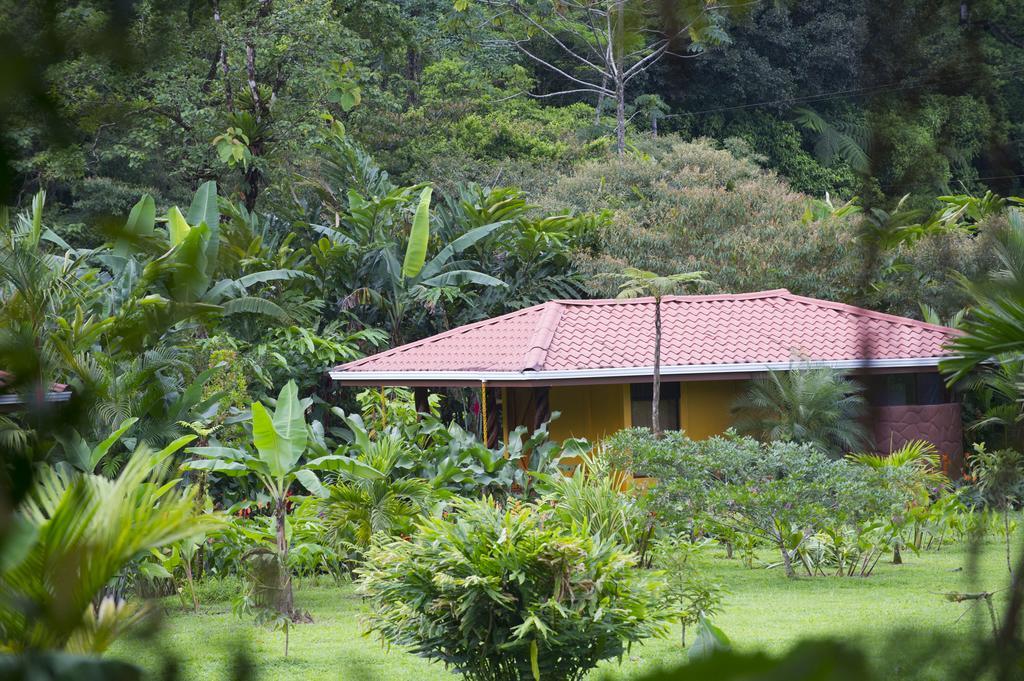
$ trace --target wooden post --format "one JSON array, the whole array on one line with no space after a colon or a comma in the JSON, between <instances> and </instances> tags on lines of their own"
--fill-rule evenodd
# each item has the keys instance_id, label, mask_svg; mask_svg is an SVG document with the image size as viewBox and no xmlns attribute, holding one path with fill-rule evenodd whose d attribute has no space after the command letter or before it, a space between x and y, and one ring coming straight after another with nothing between
<instances>
[{"instance_id":1,"label":"wooden post","mask_svg":"<svg viewBox=\"0 0 1024 681\"><path fill-rule=\"evenodd\" d=\"M489 446L489 433L487 417L487 396L486 381L481 381L481 440L484 444L484 446Z\"/></svg>"}]
</instances>

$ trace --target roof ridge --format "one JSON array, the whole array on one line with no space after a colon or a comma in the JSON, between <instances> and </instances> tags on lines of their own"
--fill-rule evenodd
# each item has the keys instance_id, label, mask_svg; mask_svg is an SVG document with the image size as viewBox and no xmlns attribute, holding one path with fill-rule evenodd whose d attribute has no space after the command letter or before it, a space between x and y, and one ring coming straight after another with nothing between
<instances>
[{"instance_id":1,"label":"roof ridge","mask_svg":"<svg viewBox=\"0 0 1024 681\"><path fill-rule=\"evenodd\" d=\"M385 358L404 353L447 338L501 322L505 320L521 316L544 307L550 303L542 303L514 311L496 317L490 318L456 327L443 332L387 349L381 352L335 366L333 370L342 370L357 367L374 360Z\"/></svg>"},{"instance_id":2,"label":"roof ridge","mask_svg":"<svg viewBox=\"0 0 1024 681\"><path fill-rule=\"evenodd\" d=\"M690 301L695 302L725 300L742 300L775 297L786 295L792 295L788 289L781 288L761 291L740 293L695 294L687 295L666 295L662 297L663 301ZM643 296L634 298L573 299L561 299L553 301L565 306L589 306L615 304L633 304L653 302L654 296Z\"/></svg>"},{"instance_id":3,"label":"roof ridge","mask_svg":"<svg viewBox=\"0 0 1024 681\"><path fill-rule=\"evenodd\" d=\"M877 311L850 304L803 296L786 291L784 297L799 302L850 314L857 315L906 326L938 332L947 334L951 332L958 335L961 333L958 329L901 316Z\"/></svg>"},{"instance_id":4,"label":"roof ridge","mask_svg":"<svg viewBox=\"0 0 1024 681\"><path fill-rule=\"evenodd\" d=\"M564 308L560 301L551 301L541 317L529 341L527 351L524 357L523 366L523 371L540 371L544 369L546 357L550 344L561 319Z\"/></svg>"}]
</instances>

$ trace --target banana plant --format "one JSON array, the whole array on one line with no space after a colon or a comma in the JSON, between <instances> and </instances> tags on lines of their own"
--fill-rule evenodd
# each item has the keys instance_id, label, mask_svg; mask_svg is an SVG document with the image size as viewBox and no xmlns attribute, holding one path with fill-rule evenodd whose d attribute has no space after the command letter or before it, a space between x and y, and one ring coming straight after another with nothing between
<instances>
[{"instance_id":1,"label":"banana plant","mask_svg":"<svg viewBox=\"0 0 1024 681\"><path fill-rule=\"evenodd\" d=\"M456 257L503 227L508 221L497 221L468 231L444 246L431 259L426 259L430 241L430 205L432 190L428 187L422 190L403 257L400 261L396 245L384 245L366 255L375 273L376 285L357 288L348 298L361 304L370 304L380 309L386 319L393 344L403 343L403 326L408 310L414 306L436 307L440 299L459 297L466 286L475 285L490 287L506 285L502 280L471 268L469 261Z\"/></svg>"},{"instance_id":2,"label":"banana plant","mask_svg":"<svg viewBox=\"0 0 1024 681\"><path fill-rule=\"evenodd\" d=\"M289 545L287 526L287 505L289 490L296 481L313 494L325 497L326 491L315 471L336 468L344 463L344 457L338 454L330 454L305 462L301 461L309 448L309 438L304 412L312 400L299 400L296 383L290 380L280 391L273 409L269 410L260 402L252 403L250 425L253 441L253 450L215 445L189 448L188 452L199 457L185 463L184 468L231 476L253 476L259 480L272 500L275 520L277 557L282 568L278 571L280 580L274 605L278 611L291 617L296 617L290 574L287 568Z\"/></svg>"},{"instance_id":3,"label":"banana plant","mask_svg":"<svg viewBox=\"0 0 1024 681\"><path fill-rule=\"evenodd\" d=\"M163 220L167 232L157 228L153 198L146 194L133 208L125 225L115 237L111 251L96 258L111 271L111 279L103 285L111 287L106 312L109 316L138 317L155 309L176 310L180 315L218 315L255 314L281 321L290 320L290 314L273 300L253 294L255 287L263 284L309 278L307 272L292 268L264 269L238 276L221 277L221 233L216 182L210 181L199 187L186 214L175 206L170 208Z\"/></svg>"}]
</instances>

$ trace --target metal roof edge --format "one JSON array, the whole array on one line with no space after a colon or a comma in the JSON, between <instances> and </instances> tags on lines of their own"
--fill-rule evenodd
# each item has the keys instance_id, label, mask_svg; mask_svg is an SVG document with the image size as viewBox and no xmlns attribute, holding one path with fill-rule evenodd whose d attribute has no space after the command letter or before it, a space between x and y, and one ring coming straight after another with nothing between
<instances>
[{"instance_id":1,"label":"metal roof edge","mask_svg":"<svg viewBox=\"0 0 1024 681\"><path fill-rule=\"evenodd\" d=\"M508 372L488 371L330 371L331 380L341 381L350 380L364 383L370 381L392 382L399 386L402 380L415 381L421 383L427 381L455 381L465 383L491 382L496 381L518 383L539 383L547 381L586 379L646 378L653 375L653 367L623 367L598 369ZM707 375L791 370L797 368L871 369L934 367L941 361L954 358L952 356L935 357L894 358L886 359L818 360L759 363L747 363L665 366L661 368L661 376Z\"/></svg>"}]
</instances>

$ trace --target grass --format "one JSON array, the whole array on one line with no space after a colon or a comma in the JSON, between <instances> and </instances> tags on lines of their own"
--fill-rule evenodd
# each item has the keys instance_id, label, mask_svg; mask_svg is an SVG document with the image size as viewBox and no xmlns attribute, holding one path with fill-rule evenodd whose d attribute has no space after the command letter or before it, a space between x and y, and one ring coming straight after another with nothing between
<instances>
[{"instance_id":1,"label":"grass","mask_svg":"<svg viewBox=\"0 0 1024 681\"><path fill-rule=\"evenodd\" d=\"M871 578L802 578L788 581L779 569L746 569L738 560L712 559L713 576L730 591L717 624L728 634L737 649L781 653L803 637L837 637L864 642L867 650L881 651L902 640L906 631L940 631L961 642L991 626L984 608L946 602L939 594L950 591L992 591L1006 587L1008 576L1001 543L992 538L981 545L973 559L967 546L954 546L916 556L907 552L901 567L882 559ZM377 679L424 681L456 678L444 668L362 635L359 621L363 606L351 585L339 586L299 581L296 596L298 606L309 611L315 622L291 628L289 657L283 657L284 633L259 627L234 615L229 601L204 604L198 616L174 599L163 601L164 617L158 634L148 639L130 638L118 641L107 655L134 662L156 672L168 657L176 658L186 679L230 678L228 671L235 655L244 650L256 664L262 678ZM594 677L634 678L655 667L684 661L677 628L670 637L634 647L626 661L605 663ZM935 665L963 662L970 645L948 649L943 662L932 660ZM996 594L997 609L1005 594Z\"/></svg>"}]
</instances>

